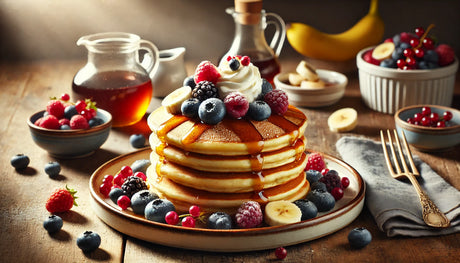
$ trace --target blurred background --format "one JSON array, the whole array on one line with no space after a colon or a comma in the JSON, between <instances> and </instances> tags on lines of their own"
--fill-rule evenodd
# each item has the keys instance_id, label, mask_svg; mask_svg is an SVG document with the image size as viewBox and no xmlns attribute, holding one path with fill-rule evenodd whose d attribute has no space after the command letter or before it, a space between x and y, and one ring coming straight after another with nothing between
<instances>
[{"instance_id":1,"label":"blurred background","mask_svg":"<svg viewBox=\"0 0 460 263\"><path fill-rule=\"evenodd\" d=\"M107 31L123 31L137 34L157 45L160 50L183 46L187 48L185 60L216 60L229 49L234 33L234 23L232 17L225 13L225 8L233 6L233 0L131 0L127 1L113 0L0 0L0 61L6 61L57 59L86 59L87 50L83 47L77 47L75 43L80 36ZM379 0L379 11L385 23L385 38L403 31L412 31L419 26L426 27L431 23L436 24L433 33L441 42L451 45L459 56L460 52L460 0ZM368 12L370 0L311 0L307 1L295 0L264 0L265 11L279 14L287 22L301 22L311 25L324 32L339 33L348 29ZM286 40L279 59L299 57Z\"/></svg>"}]
</instances>

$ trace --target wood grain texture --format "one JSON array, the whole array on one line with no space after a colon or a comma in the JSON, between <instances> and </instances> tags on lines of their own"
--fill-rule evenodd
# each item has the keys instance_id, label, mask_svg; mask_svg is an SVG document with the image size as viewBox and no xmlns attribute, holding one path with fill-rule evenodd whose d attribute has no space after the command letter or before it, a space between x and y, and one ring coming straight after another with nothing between
<instances>
[{"instance_id":1,"label":"wood grain texture","mask_svg":"<svg viewBox=\"0 0 460 263\"><path fill-rule=\"evenodd\" d=\"M64 92L70 92L73 75L83 65L83 61L40 61L36 62L0 64L0 106L2 113L0 120L1 175L0 180L0 223L2 235L0 242L1 262L92 262L268 262L276 260L273 250L238 253L216 253L185 250L161 246L125 236L103 223L95 214L90 206L90 199L88 181L93 171L111 158L136 150L129 145L129 136L134 133L149 133L145 120L131 127L112 129L108 141L93 156L72 160L59 160L62 170L58 179L50 179L43 170L45 164L55 159L33 143L26 124L28 116L44 107L50 96L58 96ZM458 258L460 234L423 238L387 238L377 227L369 211L365 207L360 216L349 225L333 234L310 242L287 247L288 256L283 262L321 262L325 261L360 262L455 262ZM376 112L367 108L361 100L356 72L349 75L350 81L344 98L335 105L316 109L302 109L310 119L306 134L308 141L308 148L339 157L334 143L343 135L361 136L378 140L379 129L394 129L393 116ZM78 190L78 207L74 207L71 212L63 214L64 226L58 234L50 235L43 229L42 222L48 215L44 205L53 188L62 187L66 184ZM424 153L413 150L441 176L460 190L460 145L448 151L437 153ZM343 107L354 107L359 113L358 127L350 133L340 134L329 131L326 120L333 111ZM82 253L76 245L76 238L87 229L100 233L103 240L99 250L89 254ZM347 240L348 231L356 227L366 227L373 234L373 240L369 246L360 250L351 249ZM28 169L19 172L10 166L10 158L17 153L25 153L32 159ZM460 82L457 75L453 107L460 108ZM296 62L283 62L283 72L295 68ZM187 63L187 70L192 73L197 61ZM160 99L154 99L151 108L158 107Z\"/></svg>"}]
</instances>

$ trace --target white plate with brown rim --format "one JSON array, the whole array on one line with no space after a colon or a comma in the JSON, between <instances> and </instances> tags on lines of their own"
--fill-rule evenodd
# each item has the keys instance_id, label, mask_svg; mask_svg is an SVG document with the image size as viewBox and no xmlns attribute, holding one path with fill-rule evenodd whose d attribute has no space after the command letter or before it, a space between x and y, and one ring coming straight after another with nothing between
<instances>
[{"instance_id":1,"label":"white plate with brown rim","mask_svg":"<svg viewBox=\"0 0 460 263\"><path fill-rule=\"evenodd\" d=\"M91 203L95 212L100 219L113 228L127 235L150 242L167 246L196 250L222 252L233 252L263 250L292 245L316 239L333 233L350 224L361 212L364 204L365 194L365 183L356 170L343 161L323 153L328 168L337 171L341 177L347 176L350 181L349 187L345 189L343 198L336 203L333 210L323 213L319 213L317 217L297 223L279 226L267 226L249 229L242 229L220 230L201 228L189 228L176 225L168 225L147 220L143 216L134 214L130 209L124 211L111 201L100 193L99 188L105 175L110 174L116 174L123 165L130 165L135 161L141 159L149 159L151 149L146 148L114 158L101 166L91 175L90 182Z\"/></svg>"}]
</instances>

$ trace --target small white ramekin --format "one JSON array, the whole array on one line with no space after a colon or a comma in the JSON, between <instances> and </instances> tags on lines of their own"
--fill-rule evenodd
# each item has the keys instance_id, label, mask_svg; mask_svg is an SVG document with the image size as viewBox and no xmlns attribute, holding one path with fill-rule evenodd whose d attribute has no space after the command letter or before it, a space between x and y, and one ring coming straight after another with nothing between
<instances>
[{"instance_id":1,"label":"small white ramekin","mask_svg":"<svg viewBox=\"0 0 460 263\"><path fill-rule=\"evenodd\" d=\"M456 58L453 64L443 67L430 70L402 70L382 67L371 64L363 60L362 56L367 51L374 47L369 47L359 52L356 59L359 75L359 82L361 94L365 104L372 109L381 112L391 114L404 107L414 105L430 104L434 105L451 106L454 90L455 78L458 67L458 59Z\"/></svg>"}]
</instances>

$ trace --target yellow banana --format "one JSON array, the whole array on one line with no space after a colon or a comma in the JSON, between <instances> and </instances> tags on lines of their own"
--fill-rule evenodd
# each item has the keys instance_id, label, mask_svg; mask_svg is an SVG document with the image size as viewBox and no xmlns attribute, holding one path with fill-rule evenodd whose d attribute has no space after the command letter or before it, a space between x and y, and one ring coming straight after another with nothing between
<instances>
[{"instance_id":1,"label":"yellow banana","mask_svg":"<svg viewBox=\"0 0 460 263\"><path fill-rule=\"evenodd\" d=\"M378 0L371 0L368 14L365 16L352 27L346 31L339 34L330 34L324 33L308 25L301 23L291 23L287 30L287 38L292 47L298 52L303 55L311 58L334 61L345 61L354 58L360 50L366 47L378 44L382 39L384 32L384 23L378 13Z\"/></svg>"}]
</instances>

